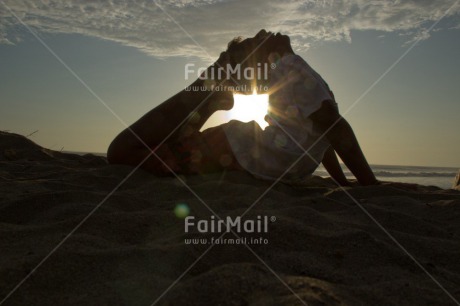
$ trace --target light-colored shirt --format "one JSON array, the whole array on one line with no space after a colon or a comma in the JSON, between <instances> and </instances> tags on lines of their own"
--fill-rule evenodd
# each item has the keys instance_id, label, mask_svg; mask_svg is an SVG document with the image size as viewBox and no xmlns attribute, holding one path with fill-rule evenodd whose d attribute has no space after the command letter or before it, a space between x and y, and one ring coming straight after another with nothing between
<instances>
[{"instance_id":1,"label":"light-colored shirt","mask_svg":"<svg viewBox=\"0 0 460 306\"><path fill-rule=\"evenodd\" d=\"M270 180L276 180L284 174L284 181L298 181L309 177L321 162L325 152L330 145L326 138L309 117L321 107L323 101L328 100L335 101L327 83L299 56L293 54L282 57L275 68L271 71L270 80L270 88L269 107L267 115L268 126L263 130L253 121L245 123L234 120L225 125L224 129L235 156L242 167L257 177Z\"/></svg>"}]
</instances>

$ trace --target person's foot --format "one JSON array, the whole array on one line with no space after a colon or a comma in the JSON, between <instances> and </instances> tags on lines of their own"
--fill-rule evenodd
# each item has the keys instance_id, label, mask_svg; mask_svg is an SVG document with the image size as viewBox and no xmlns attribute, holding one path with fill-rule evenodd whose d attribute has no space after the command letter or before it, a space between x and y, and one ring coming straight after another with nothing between
<instances>
[{"instance_id":1,"label":"person's foot","mask_svg":"<svg viewBox=\"0 0 460 306\"><path fill-rule=\"evenodd\" d=\"M214 92L210 98L209 96L209 106L210 110L215 111L220 111L218 110L226 111L230 110L234 107L234 102L233 93L229 91L214 91Z\"/></svg>"}]
</instances>

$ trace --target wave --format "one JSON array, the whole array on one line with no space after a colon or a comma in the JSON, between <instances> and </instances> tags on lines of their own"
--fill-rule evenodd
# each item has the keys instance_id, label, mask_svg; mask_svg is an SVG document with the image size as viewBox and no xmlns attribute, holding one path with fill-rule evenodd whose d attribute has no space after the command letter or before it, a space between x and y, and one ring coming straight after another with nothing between
<instances>
[{"instance_id":1,"label":"wave","mask_svg":"<svg viewBox=\"0 0 460 306\"><path fill-rule=\"evenodd\" d=\"M374 171L375 176L380 177L446 177L453 178L455 177L457 173L439 172L403 172L381 171ZM329 176L329 174L325 171L319 170L315 172L315 175L324 176ZM350 172L346 171L345 174L347 176L353 176Z\"/></svg>"},{"instance_id":2,"label":"wave","mask_svg":"<svg viewBox=\"0 0 460 306\"><path fill-rule=\"evenodd\" d=\"M376 171L378 172L374 172L376 176L389 177L452 177L452 178L456 176L456 173L438 172L400 172L380 171Z\"/></svg>"}]
</instances>

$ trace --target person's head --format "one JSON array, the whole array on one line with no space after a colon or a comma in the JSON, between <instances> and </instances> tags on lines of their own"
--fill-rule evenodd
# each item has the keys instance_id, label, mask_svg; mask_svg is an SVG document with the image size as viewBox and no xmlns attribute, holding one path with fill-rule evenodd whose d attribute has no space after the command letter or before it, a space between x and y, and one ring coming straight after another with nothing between
<instances>
[{"instance_id":1,"label":"person's head","mask_svg":"<svg viewBox=\"0 0 460 306\"><path fill-rule=\"evenodd\" d=\"M231 66L234 67L241 64L241 69L245 69L251 67L254 69L266 69L270 70L270 65L277 62L283 55L293 53L289 37L280 33L274 34L261 29L253 38L242 39L241 37L236 38L229 42L226 52L228 55ZM241 83L266 86L269 81L260 79L255 82L255 80L241 80ZM265 75L265 71L261 72Z\"/></svg>"},{"instance_id":2,"label":"person's head","mask_svg":"<svg viewBox=\"0 0 460 306\"><path fill-rule=\"evenodd\" d=\"M262 29L254 37L245 39L238 37L228 43L227 51L230 55L231 59L234 64L240 63L257 61L262 62L267 62L270 54L277 53L281 56L287 53L294 53L291 46L289 37L280 33L275 34Z\"/></svg>"}]
</instances>

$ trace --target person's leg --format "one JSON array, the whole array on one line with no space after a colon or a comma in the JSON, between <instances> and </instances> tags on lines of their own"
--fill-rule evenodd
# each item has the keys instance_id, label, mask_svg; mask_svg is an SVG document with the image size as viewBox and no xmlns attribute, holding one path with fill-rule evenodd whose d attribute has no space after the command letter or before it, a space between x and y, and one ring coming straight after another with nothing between
<instances>
[{"instance_id":1,"label":"person's leg","mask_svg":"<svg viewBox=\"0 0 460 306\"><path fill-rule=\"evenodd\" d=\"M225 129L229 122L221 125L209 128L201 132L196 132L174 143L172 143L168 146L176 153L176 159L180 173L189 174L202 174L225 171L226 170L237 170L242 171L243 169L238 162L228 141Z\"/></svg>"},{"instance_id":2,"label":"person's leg","mask_svg":"<svg viewBox=\"0 0 460 306\"><path fill-rule=\"evenodd\" d=\"M361 185L370 185L379 184L361 149L353 130L350 125L339 113L335 102L326 99L323 103L320 109L311 115L310 118L314 123L324 131L327 131L326 137L335 151L344 163L357 179Z\"/></svg>"},{"instance_id":3,"label":"person's leg","mask_svg":"<svg viewBox=\"0 0 460 306\"><path fill-rule=\"evenodd\" d=\"M325 153L323 158L322 163L324 167L333 179L342 186L348 186L350 185L341 167L339 162L335 151L331 145Z\"/></svg>"},{"instance_id":4,"label":"person's leg","mask_svg":"<svg viewBox=\"0 0 460 306\"><path fill-rule=\"evenodd\" d=\"M187 91L183 90L146 114L128 128L121 132L112 142L109 147L107 154L108 161L113 164L124 164L136 166L150 154L152 149L156 149L161 144L174 141L193 132L198 131L213 113L218 110L229 110L233 105L233 95L231 92L217 91L213 92L207 91ZM143 164L142 168L154 172L158 172L159 167L164 168L164 166L154 155ZM162 154L162 159L174 170L179 170L174 163L174 156L166 150L161 150ZM193 116L182 126L178 128L184 121L198 106L197 113ZM198 80L191 86L202 86L204 81ZM167 173L168 169L162 169Z\"/></svg>"},{"instance_id":5,"label":"person's leg","mask_svg":"<svg viewBox=\"0 0 460 306\"><path fill-rule=\"evenodd\" d=\"M201 107L193 113L177 134L175 132L173 139L179 139L182 137L186 137L192 134L201 130L204 125L213 114L217 111L222 110L226 111L231 109L234 104L233 97L233 93L229 92L225 93L220 93L216 92L216 93L209 97L208 102L205 102L203 107Z\"/></svg>"}]
</instances>

